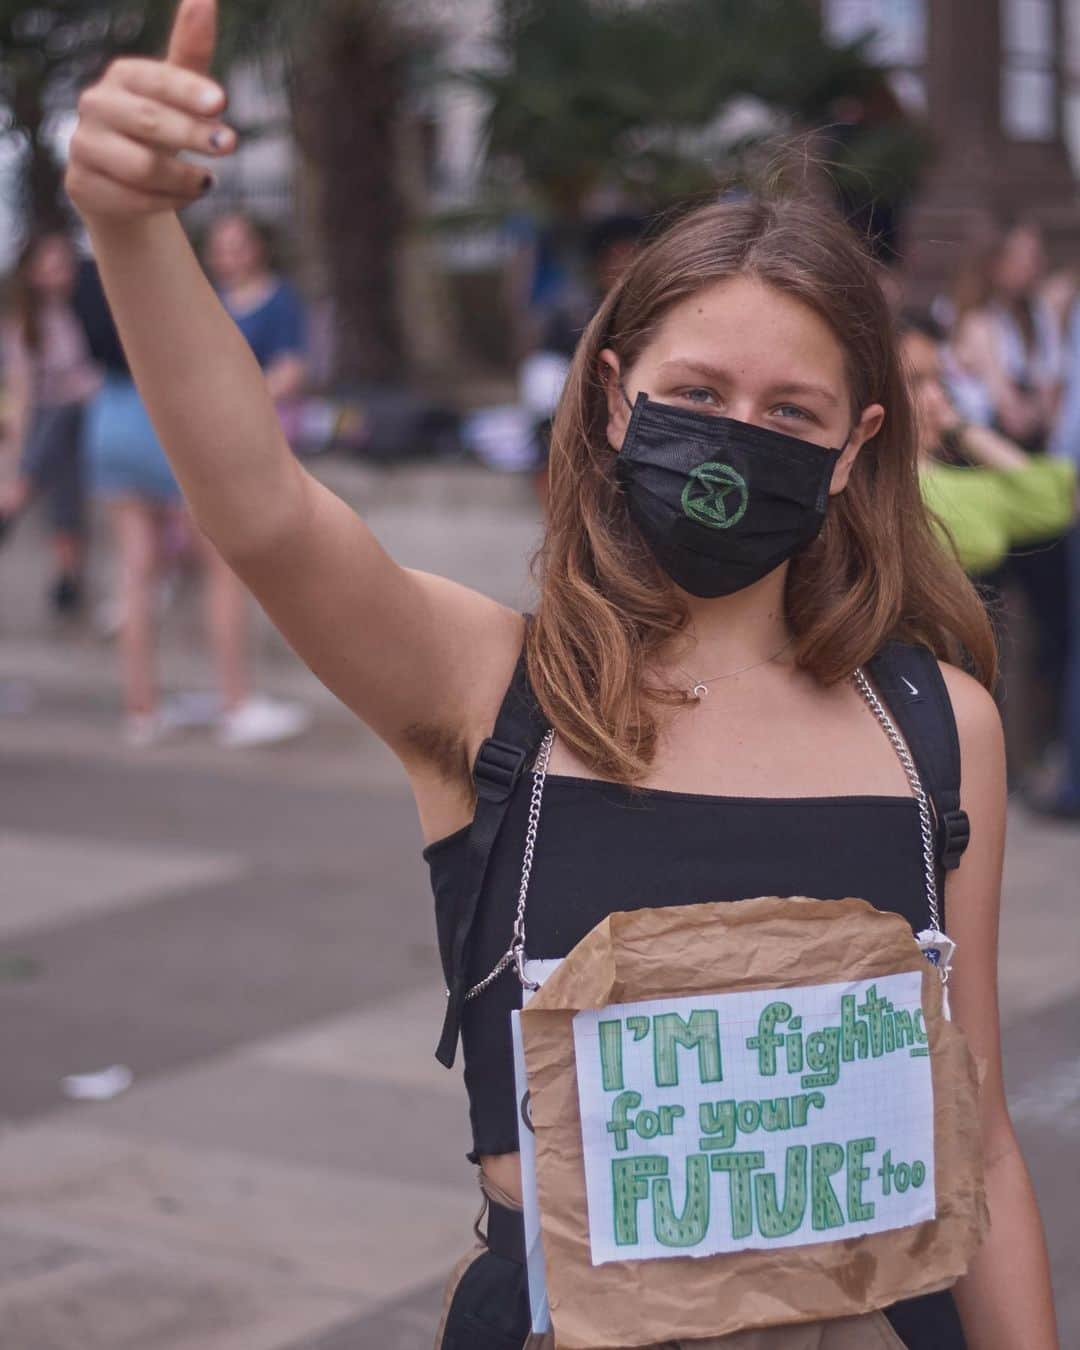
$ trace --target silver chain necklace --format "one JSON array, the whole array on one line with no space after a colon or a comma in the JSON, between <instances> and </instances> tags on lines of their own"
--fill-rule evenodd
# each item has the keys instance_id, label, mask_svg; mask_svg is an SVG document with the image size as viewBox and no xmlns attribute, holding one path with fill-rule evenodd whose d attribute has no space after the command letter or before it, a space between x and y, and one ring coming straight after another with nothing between
<instances>
[{"instance_id":1,"label":"silver chain necklace","mask_svg":"<svg viewBox=\"0 0 1080 1350\"><path fill-rule=\"evenodd\" d=\"M941 930L934 839L934 824L929 800L910 751L861 667L855 670L851 678L862 698L882 728L902 766L918 808L930 929L918 939L927 938L931 945L944 936ZM471 1000L487 989L508 967L513 966L523 989L534 990L540 987L528 978L525 968L525 923L527 899L536 844L545 783L556 732L550 727L542 740L532 772L532 789L518 899L511 944L490 973L467 991L466 999ZM941 970L943 982L948 980L947 959Z\"/></svg>"},{"instance_id":2,"label":"silver chain necklace","mask_svg":"<svg viewBox=\"0 0 1080 1350\"><path fill-rule=\"evenodd\" d=\"M761 660L734 670L716 675L703 680L694 680L693 676L682 667L677 667L681 673L687 676L692 682L691 687L687 691L690 697L699 699L707 696L709 692L709 686L714 683L733 678L737 676L760 668L776 660L793 645L795 639L793 635L776 651L771 655Z\"/></svg>"}]
</instances>

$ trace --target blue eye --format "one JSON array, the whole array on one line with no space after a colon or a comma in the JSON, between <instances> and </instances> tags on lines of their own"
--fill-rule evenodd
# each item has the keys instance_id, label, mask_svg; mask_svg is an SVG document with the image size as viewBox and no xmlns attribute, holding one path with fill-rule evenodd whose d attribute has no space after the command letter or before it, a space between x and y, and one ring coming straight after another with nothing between
<instances>
[{"instance_id":1,"label":"blue eye","mask_svg":"<svg viewBox=\"0 0 1080 1350\"><path fill-rule=\"evenodd\" d=\"M681 391L679 396L689 402L700 404L708 403L715 400L715 395L713 391L707 388L701 387L695 387Z\"/></svg>"},{"instance_id":2,"label":"blue eye","mask_svg":"<svg viewBox=\"0 0 1080 1350\"><path fill-rule=\"evenodd\" d=\"M793 418L811 421L815 420L810 413L796 405L788 404L779 405L774 411L779 416L786 419Z\"/></svg>"}]
</instances>

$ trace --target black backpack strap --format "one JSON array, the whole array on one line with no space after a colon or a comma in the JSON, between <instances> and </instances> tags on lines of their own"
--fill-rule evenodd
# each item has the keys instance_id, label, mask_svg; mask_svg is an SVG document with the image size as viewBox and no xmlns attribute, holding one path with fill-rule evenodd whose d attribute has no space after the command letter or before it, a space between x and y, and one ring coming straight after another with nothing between
<instances>
[{"instance_id":1,"label":"black backpack strap","mask_svg":"<svg viewBox=\"0 0 1080 1350\"><path fill-rule=\"evenodd\" d=\"M467 991L467 945L476 916L492 850L508 810L515 787L531 763L549 725L537 705L528 678L525 654L523 649L491 735L480 746L473 769L477 803L467 842L467 853L449 940L448 967L448 1000L442 1032L435 1056L447 1069L453 1066Z\"/></svg>"},{"instance_id":2,"label":"black backpack strap","mask_svg":"<svg viewBox=\"0 0 1080 1350\"><path fill-rule=\"evenodd\" d=\"M953 707L936 657L927 647L891 640L868 664L868 669L913 756L936 819L935 855L940 869L951 870L957 868L970 839L970 822L960 805L961 759Z\"/></svg>"}]
</instances>

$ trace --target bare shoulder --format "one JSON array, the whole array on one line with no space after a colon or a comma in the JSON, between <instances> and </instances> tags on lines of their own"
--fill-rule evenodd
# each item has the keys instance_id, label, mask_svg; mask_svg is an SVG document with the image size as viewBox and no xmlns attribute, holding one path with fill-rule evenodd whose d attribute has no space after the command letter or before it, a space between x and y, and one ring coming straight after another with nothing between
<instances>
[{"instance_id":1,"label":"bare shoulder","mask_svg":"<svg viewBox=\"0 0 1080 1350\"><path fill-rule=\"evenodd\" d=\"M484 668L493 660L508 662L511 672L524 640L524 616L520 611L495 600L479 591L441 575L415 571L412 575L428 595L430 605L457 626L459 633L468 636L472 649L466 659L477 667L477 674L482 677Z\"/></svg>"},{"instance_id":2,"label":"bare shoulder","mask_svg":"<svg viewBox=\"0 0 1080 1350\"><path fill-rule=\"evenodd\" d=\"M471 770L480 744L491 733L523 645L525 624L524 615L456 582L438 576L414 572L413 578L425 597L425 605L451 638L440 648L447 667L443 673L462 692L454 718L415 718L405 727L395 748L408 773L427 844L445 837L466 825L472 817L474 806Z\"/></svg>"},{"instance_id":3,"label":"bare shoulder","mask_svg":"<svg viewBox=\"0 0 1080 1350\"><path fill-rule=\"evenodd\" d=\"M1007 792L1005 748L1000 716L992 695L975 679L953 666L942 662L941 668L954 708L961 754L961 805L970 822L970 841L957 870L948 873L945 896L948 930L963 955L957 959L956 1018L964 1028L993 1026L996 1015L992 1002L996 976L996 939L1006 833Z\"/></svg>"},{"instance_id":4,"label":"bare shoulder","mask_svg":"<svg viewBox=\"0 0 1080 1350\"><path fill-rule=\"evenodd\" d=\"M471 628L478 627L497 641L500 627L506 629L513 637L515 628L519 637L522 630L523 616L519 611L492 598L480 591L440 574L405 568L406 573L426 591L431 601L449 616L456 616Z\"/></svg>"},{"instance_id":5,"label":"bare shoulder","mask_svg":"<svg viewBox=\"0 0 1080 1350\"><path fill-rule=\"evenodd\" d=\"M978 779L986 775L996 778L1004 775L1004 740L1000 713L992 695L978 680L950 663L940 661L939 665L951 701L956 722L964 776L969 782L974 774Z\"/></svg>"},{"instance_id":6,"label":"bare shoulder","mask_svg":"<svg viewBox=\"0 0 1080 1350\"><path fill-rule=\"evenodd\" d=\"M466 692L457 727L439 729L439 735L449 731L459 750L468 755L490 731L519 657L524 639L525 615L465 585L435 574L415 572L412 576L424 593L431 616L438 615L440 626L454 638L444 649L445 679ZM422 742L437 731L418 724L407 739ZM423 759L428 757L418 744Z\"/></svg>"}]
</instances>

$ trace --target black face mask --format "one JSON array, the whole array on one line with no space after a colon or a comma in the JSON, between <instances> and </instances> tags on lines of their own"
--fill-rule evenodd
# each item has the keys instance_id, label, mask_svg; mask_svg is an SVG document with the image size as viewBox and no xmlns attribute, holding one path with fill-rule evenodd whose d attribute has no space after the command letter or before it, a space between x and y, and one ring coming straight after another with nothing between
<instances>
[{"instance_id":1,"label":"black face mask","mask_svg":"<svg viewBox=\"0 0 1080 1350\"><path fill-rule=\"evenodd\" d=\"M711 598L732 594L760 580L811 542L823 527L833 469L842 451L823 448L798 438L724 417L686 410L651 401L643 392L637 398L617 464L618 481L626 495L631 516L661 567L677 585L696 597Z\"/></svg>"}]
</instances>

